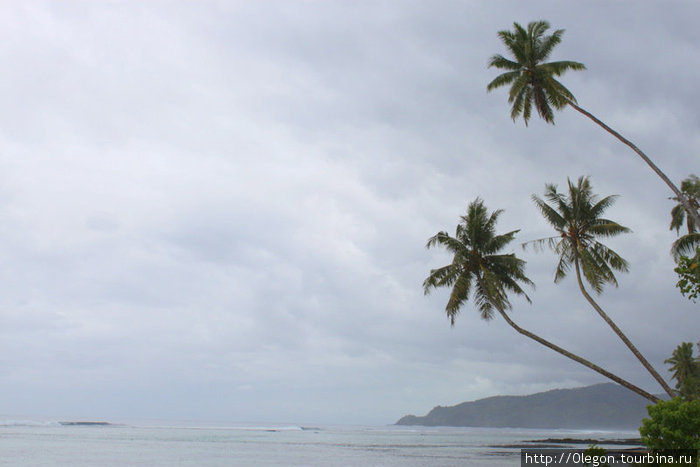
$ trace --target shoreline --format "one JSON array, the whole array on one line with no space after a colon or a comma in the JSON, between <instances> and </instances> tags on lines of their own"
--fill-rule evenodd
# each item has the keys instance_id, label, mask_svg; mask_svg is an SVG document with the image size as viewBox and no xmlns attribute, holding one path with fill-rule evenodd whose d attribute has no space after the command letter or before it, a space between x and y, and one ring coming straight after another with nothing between
<instances>
[{"instance_id":1,"label":"shoreline","mask_svg":"<svg viewBox=\"0 0 700 467\"><path fill-rule=\"evenodd\" d=\"M530 440L525 440L518 444L496 445L491 445L488 447L499 448L533 448L537 449L556 448L561 448L565 445L595 445L599 446L604 445L609 445L630 446L635 448L644 447L640 438L626 438L622 439L618 438L612 439L575 438L574 438L546 438L548 439Z\"/></svg>"}]
</instances>

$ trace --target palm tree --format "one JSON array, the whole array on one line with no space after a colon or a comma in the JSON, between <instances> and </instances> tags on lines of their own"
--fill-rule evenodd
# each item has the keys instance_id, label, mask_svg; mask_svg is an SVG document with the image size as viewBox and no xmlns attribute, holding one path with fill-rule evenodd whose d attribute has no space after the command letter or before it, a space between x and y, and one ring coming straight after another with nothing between
<instances>
[{"instance_id":1,"label":"palm tree","mask_svg":"<svg viewBox=\"0 0 700 467\"><path fill-rule=\"evenodd\" d=\"M674 373L672 377L676 380L676 387L684 398L688 399L696 396L698 381L700 377L700 365L699 360L693 357L693 344L690 342L686 342L679 345L672 353L672 357L663 362L672 366L668 370ZM700 349L700 343L698 345Z\"/></svg>"},{"instance_id":2,"label":"palm tree","mask_svg":"<svg viewBox=\"0 0 700 467\"><path fill-rule=\"evenodd\" d=\"M442 246L454 255L451 264L431 270L423 285L425 294L438 287L452 287L446 307L446 312L453 326L462 305L471 299L476 306L482 318L486 320L492 319L495 312L499 313L517 332L603 375L653 402L658 402L657 398L642 389L590 362L520 327L512 321L506 312L512 308L508 296L509 292L522 296L530 302L529 298L522 288L521 284L533 286L532 281L524 273L525 262L512 254L498 254L502 249L513 240L517 230L496 236L495 225L502 211L497 210L490 214L481 199L477 199L468 205L467 215L462 216L454 237L443 231L439 232L428 240L426 247Z\"/></svg>"},{"instance_id":3,"label":"palm tree","mask_svg":"<svg viewBox=\"0 0 700 467\"><path fill-rule=\"evenodd\" d=\"M677 197L672 197L671 199L678 202L671 211L672 220L669 229L674 230L679 234L684 223L687 229L687 234L682 236L673 243L671 251L676 261L683 255L687 255L692 254L696 247L700 245L700 224L696 223L693 217L687 216L683 205ZM696 210L700 208L700 179L695 175L691 174L688 178L684 179L681 183L681 191L692 207Z\"/></svg>"},{"instance_id":4,"label":"palm tree","mask_svg":"<svg viewBox=\"0 0 700 467\"><path fill-rule=\"evenodd\" d=\"M549 35L544 34L551 27L547 21L537 21L528 23L527 29L514 22L514 31L501 31L497 34L515 60L511 60L498 54L491 57L488 66L507 71L498 76L487 85L488 91L510 84L510 89L508 101L511 105L511 116L514 121L521 115L527 126L533 104L541 117L548 123L554 124L553 109L560 110L568 105L590 119L637 153L652 170L667 184L690 217L694 219L696 225L700 226L700 215L675 185L654 163L650 158L635 145L589 112L579 106L573 94L560 82L556 79L569 70L585 70L585 65L579 62L567 61L546 62L554 47L560 43L564 30L560 29Z\"/></svg>"},{"instance_id":5,"label":"palm tree","mask_svg":"<svg viewBox=\"0 0 700 467\"><path fill-rule=\"evenodd\" d=\"M535 195L531 197L545 218L556 229L557 235L524 244L533 243L537 248L547 244L559 257L554 278L555 283L561 281L567 274L573 264L581 293L648 371L672 397L673 391L669 386L587 291L581 275L597 294L601 294L605 284L618 285L614 272L628 272L628 263L617 253L597 240L601 237L613 237L631 230L602 216L604 211L614 203L616 196L608 196L599 200L593 193L588 177L580 177L575 185L568 179L568 195L558 192L555 185L547 184L545 190L545 198L551 205Z\"/></svg>"}]
</instances>

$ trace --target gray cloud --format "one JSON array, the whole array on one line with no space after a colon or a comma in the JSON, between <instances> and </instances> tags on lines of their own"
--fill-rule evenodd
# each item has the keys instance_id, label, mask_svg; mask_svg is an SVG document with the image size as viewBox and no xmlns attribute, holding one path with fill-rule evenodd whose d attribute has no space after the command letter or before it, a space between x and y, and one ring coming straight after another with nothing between
<instances>
[{"instance_id":1,"label":"gray cloud","mask_svg":"<svg viewBox=\"0 0 700 467\"><path fill-rule=\"evenodd\" d=\"M567 33L554 58L585 61L588 71L564 77L581 104L635 140L677 181L698 169L697 113L693 106L699 70L695 3L562 5L557 2L485 5L471 2L186 3L170 2L97 4L36 2L2 6L0 96L4 104L0 117L0 237L5 248L0 251L0 412L10 415L215 419L255 421L390 423L403 414L500 393L519 393L599 382L598 376L519 336L501 321L484 322L467 306L452 329L444 315L445 291L423 297L421 283L429 270L450 260L443 252L423 249L426 239L440 230L452 230L469 201L480 195L491 209L505 208L501 229L520 229L518 243L551 233L529 199L548 183L590 174L598 193L622 195L610 215L635 231L609 243L633 264L617 290L607 290L600 302L658 369L678 342L697 339L697 306L682 298L673 285L667 190L632 153L571 109L558 114L556 127L510 121L505 91L484 91L496 71L485 68L489 56L503 51L494 32L544 16ZM519 324L587 356L648 389L658 389L579 295L572 279L553 285L554 254L525 251L513 244L537 284L532 305L516 299L513 316Z\"/></svg>"}]
</instances>

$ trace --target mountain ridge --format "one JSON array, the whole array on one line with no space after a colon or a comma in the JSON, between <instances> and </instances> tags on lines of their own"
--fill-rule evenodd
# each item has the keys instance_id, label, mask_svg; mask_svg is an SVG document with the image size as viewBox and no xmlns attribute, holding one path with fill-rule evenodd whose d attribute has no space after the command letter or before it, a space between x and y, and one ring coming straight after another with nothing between
<instances>
[{"instance_id":1,"label":"mountain ridge","mask_svg":"<svg viewBox=\"0 0 700 467\"><path fill-rule=\"evenodd\" d=\"M424 416L407 415L396 421L397 425L533 428L560 429L637 429L641 424L641 420L647 415L646 406L651 403L646 399L614 383L602 383L595 385L570 389L556 389L528 395L518 396L499 395L462 403L447 407L437 406Z\"/></svg>"}]
</instances>

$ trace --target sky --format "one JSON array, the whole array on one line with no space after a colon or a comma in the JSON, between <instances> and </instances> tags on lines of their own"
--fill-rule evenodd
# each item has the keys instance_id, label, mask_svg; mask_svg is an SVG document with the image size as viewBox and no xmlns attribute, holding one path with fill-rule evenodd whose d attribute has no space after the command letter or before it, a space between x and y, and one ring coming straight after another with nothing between
<instances>
[{"instance_id":1,"label":"sky","mask_svg":"<svg viewBox=\"0 0 700 467\"><path fill-rule=\"evenodd\" d=\"M523 250L520 243L554 234L530 200L550 182L564 187L568 177L589 176L598 195L621 195L606 214L634 232L605 241L631 263L630 273L618 275L619 289L607 287L598 302L664 377L670 375L663 362L680 342L700 339L698 306L679 294L668 248L677 235L668 230L671 192L635 154L571 108L556 113L554 126L533 118L528 126L511 120L505 88L486 93L486 84L499 73L487 67L489 56L505 52L496 32L543 18L566 33L550 59L582 61L588 69L561 77L583 106L636 143L676 182L699 170L700 142L697 85L700 80L700 4L692 2L435 1L37 1L0 3L0 253L0 418L207 420L268 423L391 424L405 414L423 415L432 408L500 394L521 394L607 382L604 378L518 334L498 317L488 322L468 303L452 328L444 312L448 289L423 296L422 283L430 270L452 261L445 251L424 248L428 238L441 230L452 232L469 202L480 196L490 209L502 209L498 231L521 230L507 249L527 261L526 273L536 284L531 303L514 297L511 316L519 325L573 351L655 394L662 390L580 295L573 276L554 285L555 253Z\"/></svg>"}]
</instances>

